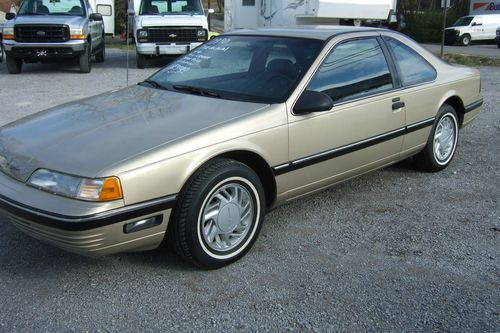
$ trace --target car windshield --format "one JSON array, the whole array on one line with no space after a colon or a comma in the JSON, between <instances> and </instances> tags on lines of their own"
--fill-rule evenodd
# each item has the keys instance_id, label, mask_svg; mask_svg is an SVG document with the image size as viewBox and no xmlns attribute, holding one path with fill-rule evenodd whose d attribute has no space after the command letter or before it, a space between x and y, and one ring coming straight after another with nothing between
<instances>
[{"instance_id":1,"label":"car windshield","mask_svg":"<svg viewBox=\"0 0 500 333\"><path fill-rule=\"evenodd\" d=\"M265 103L279 103L286 100L317 56L323 45L322 40L260 36L248 36L224 35L216 38L200 46L185 56L175 61L152 76L150 80L154 81L163 87L171 90L227 99Z\"/></svg>"},{"instance_id":2,"label":"car windshield","mask_svg":"<svg viewBox=\"0 0 500 333\"><path fill-rule=\"evenodd\" d=\"M141 3L140 15L165 15L188 14L192 15L195 14L202 14L203 12L202 6L200 0L143 0Z\"/></svg>"},{"instance_id":3,"label":"car windshield","mask_svg":"<svg viewBox=\"0 0 500 333\"><path fill-rule=\"evenodd\" d=\"M80 16L86 16L85 9L83 4L83 0L24 0L21 5L18 12L18 15L57 15Z\"/></svg>"},{"instance_id":4,"label":"car windshield","mask_svg":"<svg viewBox=\"0 0 500 333\"><path fill-rule=\"evenodd\" d=\"M473 16L466 16L459 18L453 25L454 27L459 26L466 26L470 25L471 21L473 20Z\"/></svg>"}]
</instances>

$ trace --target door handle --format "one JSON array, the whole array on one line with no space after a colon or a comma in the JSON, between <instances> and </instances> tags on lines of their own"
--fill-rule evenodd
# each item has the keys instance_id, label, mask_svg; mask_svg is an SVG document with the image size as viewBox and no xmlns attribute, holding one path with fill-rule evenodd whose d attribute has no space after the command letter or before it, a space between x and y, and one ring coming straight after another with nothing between
<instances>
[{"instance_id":1,"label":"door handle","mask_svg":"<svg viewBox=\"0 0 500 333\"><path fill-rule=\"evenodd\" d=\"M394 102L393 102L392 106L392 110L397 110L403 108L405 105L405 103L401 101L396 101Z\"/></svg>"}]
</instances>

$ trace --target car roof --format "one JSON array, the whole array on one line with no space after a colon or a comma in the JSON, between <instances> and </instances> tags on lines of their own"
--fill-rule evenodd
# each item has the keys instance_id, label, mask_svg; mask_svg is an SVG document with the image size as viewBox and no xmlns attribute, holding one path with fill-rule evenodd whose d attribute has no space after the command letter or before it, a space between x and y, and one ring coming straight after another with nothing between
<instances>
[{"instance_id":1,"label":"car roof","mask_svg":"<svg viewBox=\"0 0 500 333\"><path fill-rule=\"evenodd\" d=\"M232 31L224 35L236 35L269 36L290 37L309 38L323 40L327 40L337 35L348 33L383 31L388 31L385 29L365 27L343 26L333 26L322 25L318 26L294 26L278 28L241 29Z\"/></svg>"}]
</instances>

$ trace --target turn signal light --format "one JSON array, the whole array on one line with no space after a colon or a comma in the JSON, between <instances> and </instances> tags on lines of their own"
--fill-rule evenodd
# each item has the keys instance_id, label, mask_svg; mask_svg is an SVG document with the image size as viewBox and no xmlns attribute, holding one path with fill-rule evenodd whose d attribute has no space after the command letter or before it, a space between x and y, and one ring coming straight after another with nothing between
<instances>
[{"instance_id":1,"label":"turn signal light","mask_svg":"<svg viewBox=\"0 0 500 333\"><path fill-rule=\"evenodd\" d=\"M123 196L120 182L118 178L116 177L109 177L104 180L104 181L99 197L99 201L107 201L119 199L123 198Z\"/></svg>"},{"instance_id":2,"label":"turn signal light","mask_svg":"<svg viewBox=\"0 0 500 333\"><path fill-rule=\"evenodd\" d=\"M70 39L73 40L83 40L85 39L85 35L81 34L77 35L70 35Z\"/></svg>"},{"instance_id":3,"label":"turn signal light","mask_svg":"<svg viewBox=\"0 0 500 333\"><path fill-rule=\"evenodd\" d=\"M4 40L14 40L15 38L16 37L12 34L4 34L3 37Z\"/></svg>"}]
</instances>

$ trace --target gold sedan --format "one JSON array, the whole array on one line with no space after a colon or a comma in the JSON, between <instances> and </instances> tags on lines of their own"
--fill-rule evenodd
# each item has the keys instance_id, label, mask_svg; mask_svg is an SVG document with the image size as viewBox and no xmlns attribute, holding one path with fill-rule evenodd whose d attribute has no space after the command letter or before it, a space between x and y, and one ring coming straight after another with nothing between
<instances>
[{"instance_id":1,"label":"gold sedan","mask_svg":"<svg viewBox=\"0 0 500 333\"><path fill-rule=\"evenodd\" d=\"M257 239L266 211L278 205L412 156L415 163L425 171L440 171L451 162L457 146L459 131L479 113L482 103L479 71L446 64L403 35L383 29L328 27L298 27L291 29L270 29L237 31L216 37L161 70L139 85L66 104L17 121L0 128L0 209L15 226L36 238L72 252L96 256L125 251L153 250L166 238L184 259L203 268L217 268L235 261L246 253Z\"/></svg>"}]
</instances>

